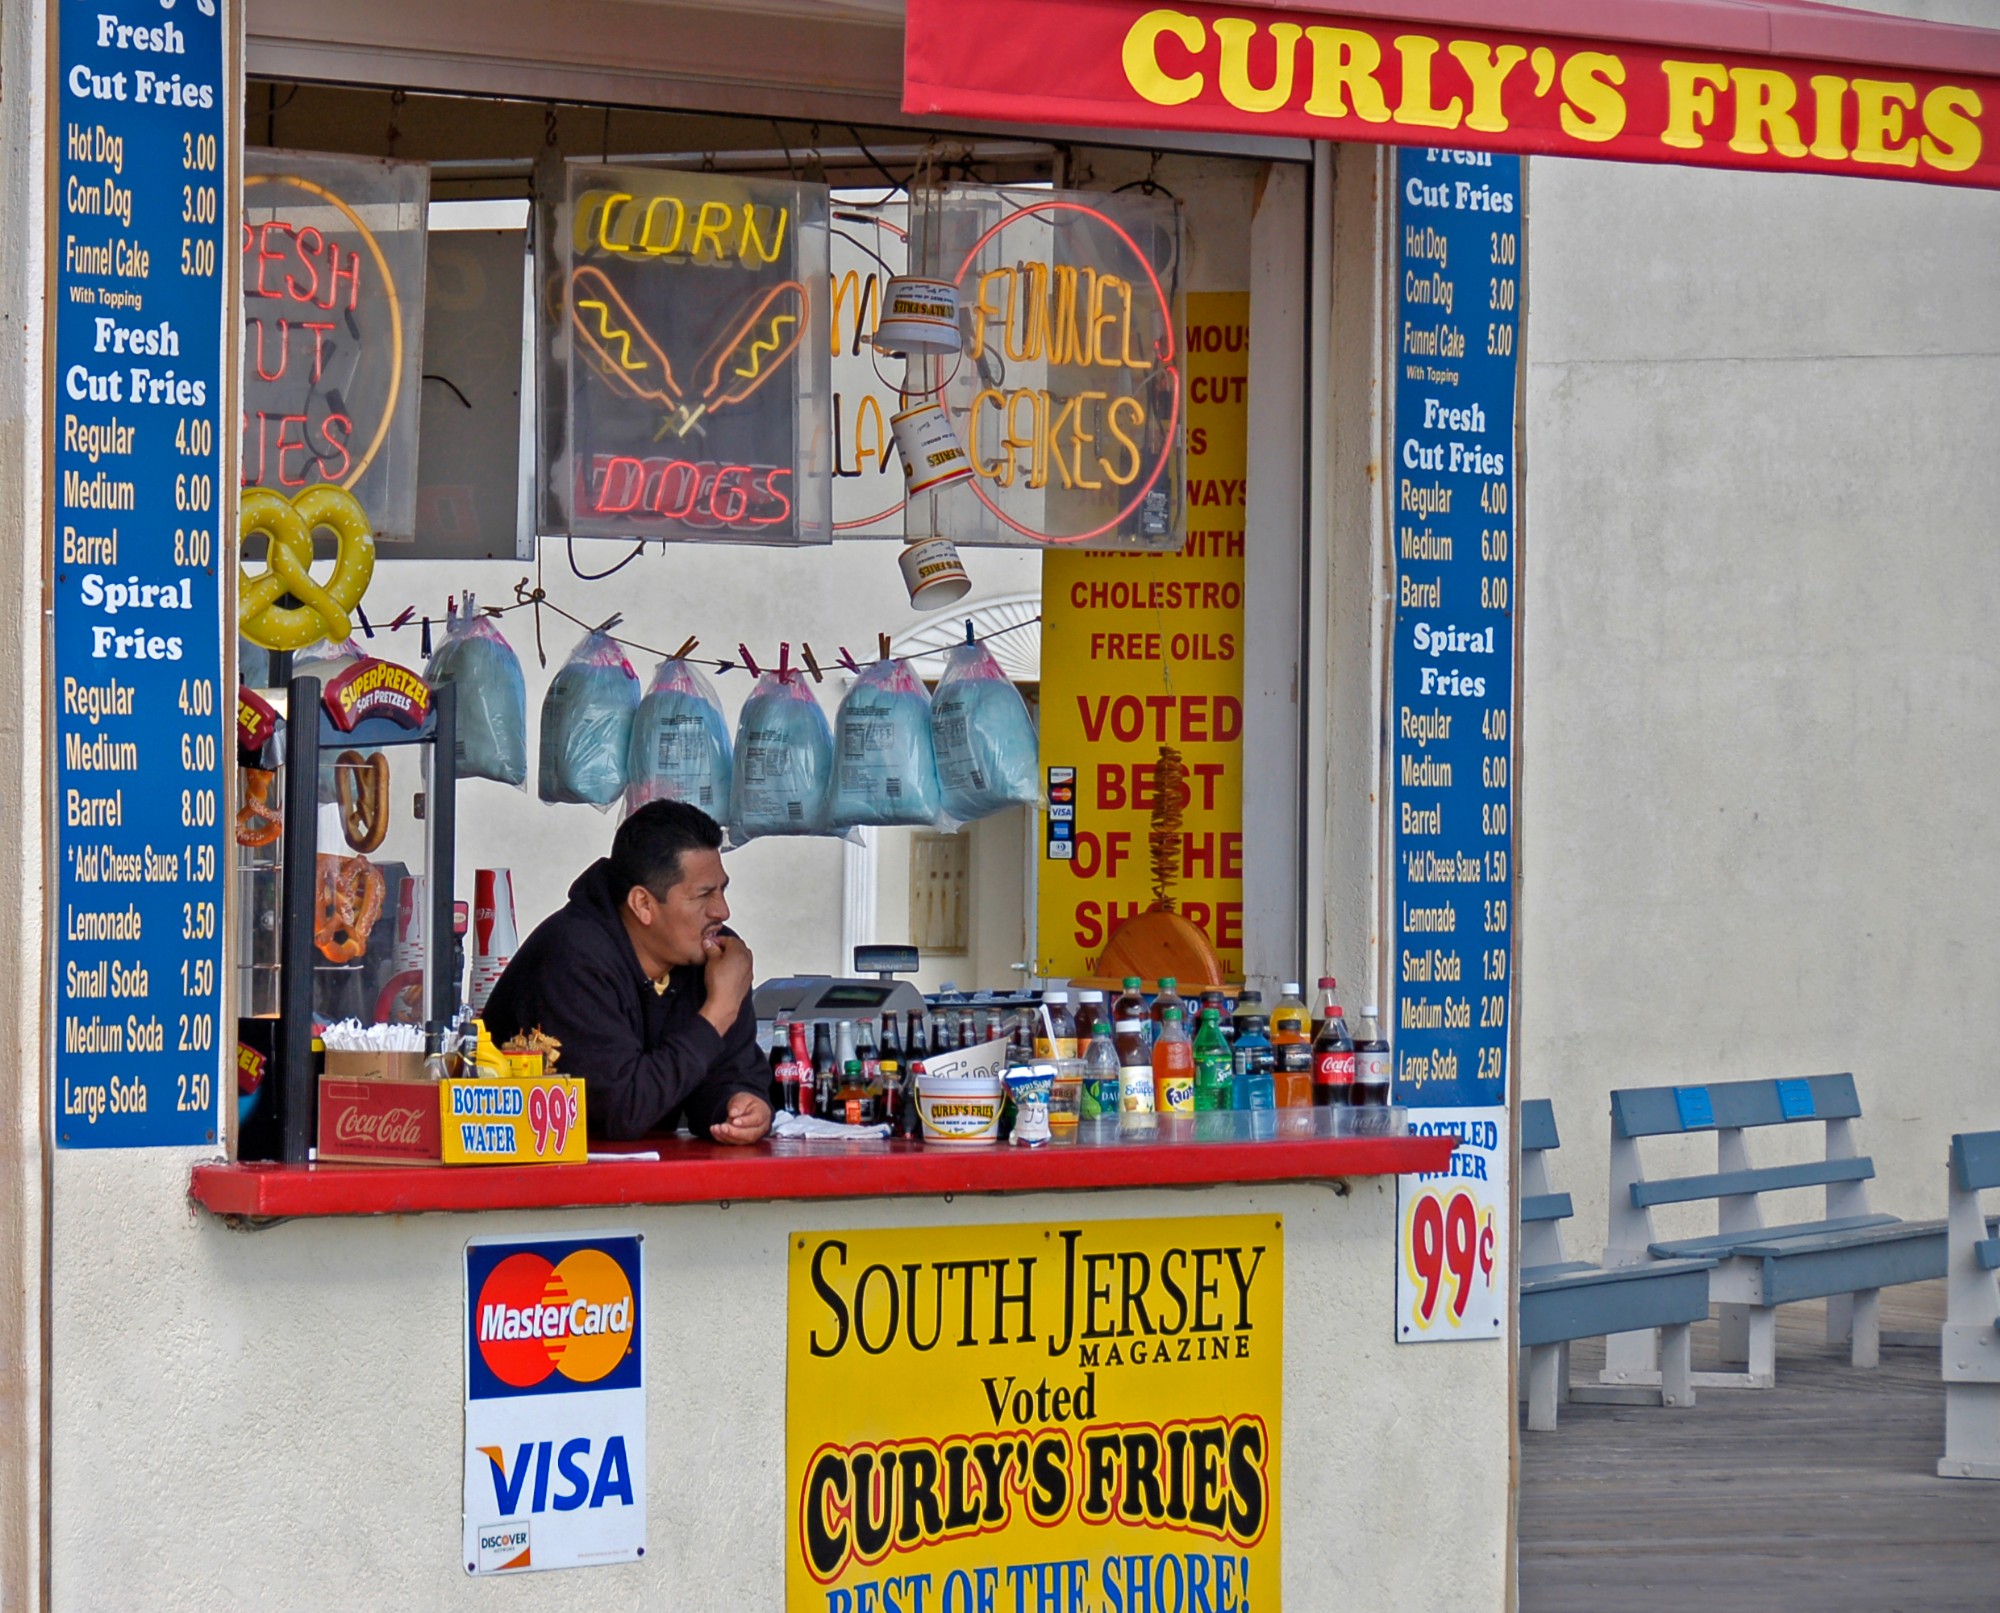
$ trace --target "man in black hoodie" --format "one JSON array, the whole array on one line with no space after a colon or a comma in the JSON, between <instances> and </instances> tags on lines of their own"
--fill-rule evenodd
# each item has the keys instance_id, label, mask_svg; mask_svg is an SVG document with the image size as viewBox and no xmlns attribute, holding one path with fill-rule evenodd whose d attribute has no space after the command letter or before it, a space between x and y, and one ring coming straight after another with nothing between
<instances>
[{"instance_id":1,"label":"man in black hoodie","mask_svg":"<svg viewBox=\"0 0 2000 1613\"><path fill-rule=\"evenodd\" d=\"M771 1124L769 1070L757 1046L751 956L743 941L724 927L728 917L719 825L691 804L661 801L642 806L618 827L609 857L596 862L573 883L566 906L536 927L505 970L485 1007L484 1020L496 1043L537 1028L560 1041L559 1068L586 1081L591 1134L624 1140L686 1124L721 1143L749 1144L764 1138Z\"/></svg>"}]
</instances>

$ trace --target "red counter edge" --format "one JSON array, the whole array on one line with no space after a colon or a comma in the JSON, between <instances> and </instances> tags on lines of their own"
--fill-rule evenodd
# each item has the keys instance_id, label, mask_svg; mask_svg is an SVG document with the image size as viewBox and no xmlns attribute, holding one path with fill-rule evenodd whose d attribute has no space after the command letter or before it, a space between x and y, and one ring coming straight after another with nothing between
<instances>
[{"instance_id":1,"label":"red counter edge","mask_svg":"<svg viewBox=\"0 0 2000 1613\"><path fill-rule=\"evenodd\" d=\"M904 1144L860 1151L777 1153L687 1141L662 1143L660 1161L605 1161L565 1166L401 1166L234 1164L196 1164L189 1187L192 1201L217 1215L258 1220L435 1212L755 1202L1326 1181L1350 1177L1442 1172L1457 1141L1448 1135L1109 1147L996 1148L958 1151Z\"/></svg>"}]
</instances>

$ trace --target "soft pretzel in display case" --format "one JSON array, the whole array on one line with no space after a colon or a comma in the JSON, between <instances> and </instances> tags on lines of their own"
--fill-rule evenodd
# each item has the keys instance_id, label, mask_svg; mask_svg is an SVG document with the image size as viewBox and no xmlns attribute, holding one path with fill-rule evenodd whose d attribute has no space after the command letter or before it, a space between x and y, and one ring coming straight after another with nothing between
<instances>
[{"instance_id":1,"label":"soft pretzel in display case","mask_svg":"<svg viewBox=\"0 0 2000 1613\"><path fill-rule=\"evenodd\" d=\"M386 888L382 874L366 858L319 854L317 858L314 942L320 953L332 963L347 963L361 958L367 949L369 937L383 907Z\"/></svg>"},{"instance_id":2,"label":"soft pretzel in display case","mask_svg":"<svg viewBox=\"0 0 2000 1613\"><path fill-rule=\"evenodd\" d=\"M354 851L364 855L378 849L388 832L390 806L390 767L388 757L380 751L364 756L354 749L341 752L335 761L335 790L344 838Z\"/></svg>"}]
</instances>

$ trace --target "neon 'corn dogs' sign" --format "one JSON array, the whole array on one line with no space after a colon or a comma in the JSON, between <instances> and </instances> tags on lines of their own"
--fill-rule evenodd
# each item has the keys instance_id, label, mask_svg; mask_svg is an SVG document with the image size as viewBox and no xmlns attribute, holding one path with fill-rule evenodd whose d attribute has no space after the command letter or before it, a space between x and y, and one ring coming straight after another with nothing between
<instances>
[{"instance_id":1,"label":"neon 'corn dogs' sign","mask_svg":"<svg viewBox=\"0 0 2000 1613\"><path fill-rule=\"evenodd\" d=\"M544 204L541 244L545 528L582 536L817 542L830 538L829 365L826 335L826 190L822 187L732 179L720 175L571 165L557 209Z\"/></svg>"}]
</instances>

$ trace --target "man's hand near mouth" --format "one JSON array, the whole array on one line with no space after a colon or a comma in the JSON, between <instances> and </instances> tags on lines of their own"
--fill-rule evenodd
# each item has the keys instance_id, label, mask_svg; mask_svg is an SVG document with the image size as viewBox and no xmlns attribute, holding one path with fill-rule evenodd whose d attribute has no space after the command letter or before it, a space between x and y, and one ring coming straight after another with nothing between
<instances>
[{"instance_id":1,"label":"man's hand near mouth","mask_svg":"<svg viewBox=\"0 0 2000 1613\"><path fill-rule=\"evenodd\" d=\"M744 942L734 934L721 933L704 937L706 997L701 1013L720 1035L726 1035L737 1019L752 988L753 957Z\"/></svg>"}]
</instances>

